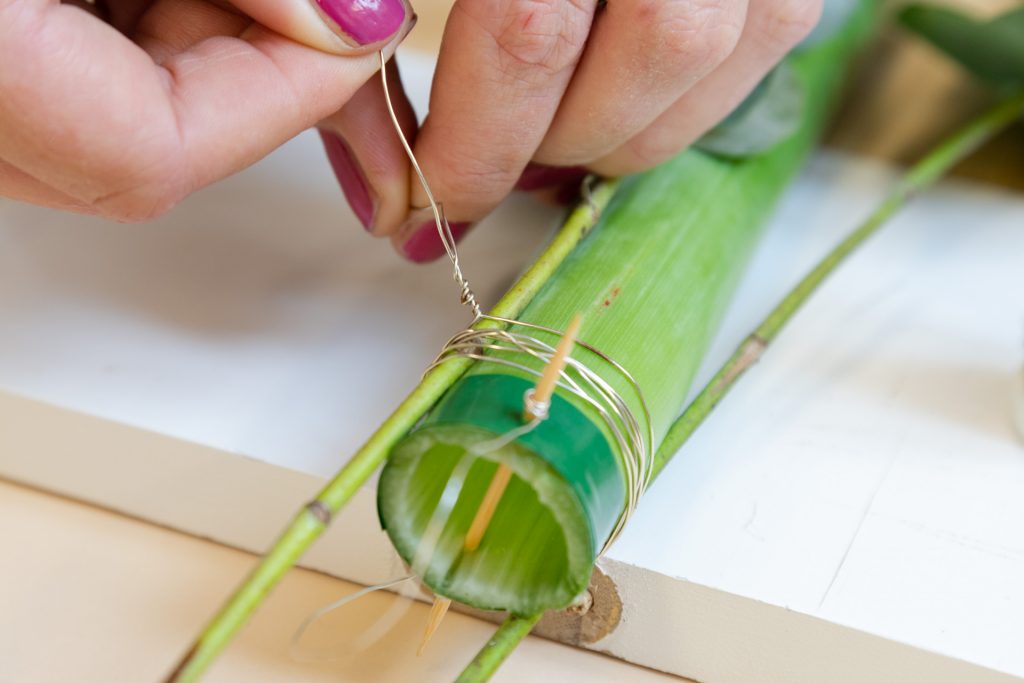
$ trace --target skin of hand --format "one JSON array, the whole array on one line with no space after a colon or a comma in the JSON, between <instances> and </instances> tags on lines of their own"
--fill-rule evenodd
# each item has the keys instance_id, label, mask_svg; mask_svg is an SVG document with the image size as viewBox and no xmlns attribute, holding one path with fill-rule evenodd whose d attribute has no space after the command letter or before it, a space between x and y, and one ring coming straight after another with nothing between
<instances>
[{"instance_id":1,"label":"skin of hand","mask_svg":"<svg viewBox=\"0 0 1024 683\"><path fill-rule=\"evenodd\" d=\"M393 131L377 72L379 48L389 57L416 21L407 0L161 0L105 0L58 3L53 0L0 0L0 196L127 221L146 220L162 214L191 192L250 165L304 129L317 125L329 160L352 210L371 234L390 238L400 254L415 262L432 261L445 253L423 194ZM502 0L456 0L446 26L427 118L419 125L405 95L393 59L388 72L396 114L459 239L514 189L553 193L577 185L585 174L619 175L645 170L674 156L730 112L818 20L822 0Z\"/></svg>"},{"instance_id":2,"label":"skin of hand","mask_svg":"<svg viewBox=\"0 0 1024 683\"><path fill-rule=\"evenodd\" d=\"M0 196L126 221L143 221L162 214L187 194L250 165L298 133L331 116L351 100L379 69L378 49L390 56L416 20L406 0L238 0L231 5L219 0L97 0L60 3L55 0L0 0ZM392 200L405 202L404 192Z\"/></svg>"},{"instance_id":3,"label":"skin of hand","mask_svg":"<svg viewBox=\"0 0 1024 683\"><path fill-rule=\"evenodd\" d=\"M588 171L610 177L646 170L674 156L727 115L818 22L823 0L584 0L455 0L445 28L427 116L418 129L412 121L403 121L417 157L458 238L496 206L514 188L530 190L577 187ZM350 104L322 124L321 131L334 168L353 208L371 234L390 237L398 251L416 263L430 261L445 254L432 219L423 191L413 179L399 149L381 144L388 126L378 86L370 86L358 95L359 111ZM408 108L394 73L392 97Z\"/></svg>"}]
</instances>

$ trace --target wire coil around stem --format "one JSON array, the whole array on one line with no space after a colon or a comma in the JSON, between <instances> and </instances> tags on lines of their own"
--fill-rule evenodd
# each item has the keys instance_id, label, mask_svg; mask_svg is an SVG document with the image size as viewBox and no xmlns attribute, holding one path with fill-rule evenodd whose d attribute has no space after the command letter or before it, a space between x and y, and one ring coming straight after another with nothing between
<instances>
[{"instance_id":1,"label":"wire coil around stem","mask_svg":"<svg viewBox=\"0 0 1024 683\"><path fill-rule=\"evenodd\" d=\"M441 202L437 201L404 133L393 107L388 84L385 55L379 52L381 78L386 105L394 128L432 209L439 236L452 266L452 276L460 291L460 302L469 308L473 315L471 326L453 336L428 368L428 372L451 358L459 357L502 365L535 376L540 376L540 370L516 359L517 355L525 355L546 365L555 351L553 346L527 333L510 329L514 326L561 337L562 331L526 322L488 315L484 313L462 269L457 248ZM600 552L604 553L618 537L636 508L653 475L653 434L649 410L640 386L628 371L616 361L595 347L578 340L574 345L613 369L630 389L642 413L642 423L631 408L629 403L610 382L579 359L569 357L559 376L558 387L595 410L618 447L625 477L626 499L622 512ZM503 328L479 328L474 325L482 321L498 322ZM534 406L536 419L545 419L546 406ZM530 405L529 394L524 400Z\"/></svg>"},{"instance_id":2,"label":"wire coil around stem","mask_svg":"<svg viewBox=\"0 0 1024 683\"><path fill-rule=\"evenodd\" d=\"M610 366L629 387L642 411L643 421L639 420L627 401L611 383L578 358L569 357L557 383L560 389L583 402L597 413L618 447L625 477L626 499L623 510L601 550L602 555L616 539L635 510L651 479L653 470L651 419L640 387L627 370L598 349L578 340L575 346ZM476 361L496 364L538 377L555 352L555 347L532 335L506 328L471 328L454 335L427 371L454 357L468 358ZM561 334L558 330L526 322L484 315L483 319L551 334L556 338ZM533 366L519 359L524 355L540 362Z\"/></svg>"}]
</instances>

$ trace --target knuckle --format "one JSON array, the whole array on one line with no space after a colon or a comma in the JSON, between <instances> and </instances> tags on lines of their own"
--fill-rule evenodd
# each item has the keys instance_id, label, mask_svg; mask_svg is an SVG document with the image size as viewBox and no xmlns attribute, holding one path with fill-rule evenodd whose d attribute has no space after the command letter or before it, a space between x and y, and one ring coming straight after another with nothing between
<instances>
[{"instance_id":1,"label":"knuckle","mask_svg":"<svg viewBox=\"0 0 1024 683\"><path fill-rule=\"evenodd\" d=\"M105 192L89 200L89 206L97 213L106 218L128 223L140 223L156 219L168 213L178 202L184 194L180 189L180 185L172 175L158 173L151 176Z\"/></svg>"},{"instance_id":2,"label":"knuckle","mask_svg":"<svg viewBox=\"0 0 1024 683\"><path fill-rule=\"evenodd\" d=\"M763 33L770 44L777 47L782 53L791 49L810 33L819 20L823 5L823 0L775 0L766 6L766 16L764 24Z\"/></svg>"},{"instance_id":3,"label":"knuckle","mask_svg":"<svg viewBox=\"0 0 1024 683\"><path fill-rule=\"evenodd\" d=\"M450 198L448 202L464 208L471 213L475 213L482 207L498 203L505 188L510 188L514 182L511 174L484 164L464 164L456 170L452 170L442 185L448 189L445 196ZM472 187L472 192L467 191Z\"/></svg>"},{"instance_id":4,"label":"knuckle","mask_svg":"<svg viewBox=\"0 0 1024 683\"><path fill-rule=\"evenodd\" d=\"M520 162L517 155L512 153L504 154L493 148L485 158L470 150L450 149L441 154L434 168L445 168L444 174L432 181L436 194L444 199L446 207L458 218L474 218L487 212L507 194L518 179Z\"/></svg>"},{"instance_id":5,"label":"knuckle","mask_svg":"<svg viewBox=\"0 0 1024 683\"><path fill-rule=\"evenodd\" d=\"M658 165L675 156L688 142L669 135L658 134L652 130L635 136L626 143L628 162L631 172L635 172L648 169Z\"/></svg>"},{"instance_id":6,"label":"knuckle","mask_svg":"<svg viewBox=\"0 0 1024 683\"><path fill-rule=\"evenodd\" d=\"M639 10L642 22L656 51L673 56L689 71L709 72L722 63L736 48L743 30L744 17L739 3L721 2L714 0L644 0Z\"/></svg>"},{"instance_id":7,"label":"knuckle","mask_svg":"<svg viewBox=\"0 0 1024 683\"><path fill-rule=\"evenodd\" d=\"M502 69L513 74L527 76L538 73L545 77L573 67L580 58L590 26L591 14L585 3L562 0L510 0L504 17L491 32L498 50Z\"/></svg>"},{"instance_id":8,"label":"knuckle","mask_svg":"<svg viewBox=\"0 0 1024 683\"><path fill-rule=\"evenodd\" d=\"M113 128L132 131L130 136L119 139L117 146L109 146L95 153L79 170L83 175L79 191L74 193L100 216L122 222L137 223L155 219L165 214L195 187L193 171L177 132L163 125L136 125L137 118L133 116Z\"/></svg>"}]
</instances>

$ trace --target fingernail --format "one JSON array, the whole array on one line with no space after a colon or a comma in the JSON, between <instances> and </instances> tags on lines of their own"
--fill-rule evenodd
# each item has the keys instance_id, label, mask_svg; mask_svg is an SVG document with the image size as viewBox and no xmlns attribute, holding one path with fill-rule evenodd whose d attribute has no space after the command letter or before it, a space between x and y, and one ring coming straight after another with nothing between
<instances>
[{"instance_id":1,"label":"fingernail","mask_svg":"<svg viewBox=\"0 0 1024 683\"><path fill-rule=\"evenodd\" d=\"M415 263L427 263L436 260L446 253L435 220L422 221L417 227L408 232L409 236L402 244L399 250L404 257ZM462 222L448 224L453 238L457 242L466 234L473 224Z\"/></svg>"},{"instance_id":2,"label":"fingernail","mask_svg":"<svg viewBox=\"0 0 1024 683\"><path fill-rule=\"evenodd\" d=\"M531 191L564 184L579 183L587 174L587 170L581 166L563 167L556 167L530 163L523 172L515 188L522 191Z\"/></svg>"},{"instance_id":3,"label":"fingernail","mask_svg":"<svg viewBox=\"0 0 1024 683\"><path fill-rule=\"evenodd\" d=\"M581 192L582 186L580 181L577 181L564 184L554 189L554 201L560 205L567 206L575 204L581 197Z\"/></svg>"},{"instance_id":4,"label":"fingernail","mask_svg":"<svg viewBox=\"0 0 1024 683\"><path fill-rule=\"evenodd\" d=\"M406 7L400 0L313 0L318 8L346 35L360 45L368 45L389 39L399 30L406 18Z\"/></svg>"},{"instance_id":5,"label":"fingernail","mask_svg":"<svg viewBox=\"0 0 1024 683\"><path fill-rule=\"evenodd\" d=\"M367 231L372 231L377 205L376 198L371 191L365 176L360 168L350 147L338 136L328 131L320 130L319 133L325 149L327 157L339 184L352 210Z\"/></svg>"}]
</instances>

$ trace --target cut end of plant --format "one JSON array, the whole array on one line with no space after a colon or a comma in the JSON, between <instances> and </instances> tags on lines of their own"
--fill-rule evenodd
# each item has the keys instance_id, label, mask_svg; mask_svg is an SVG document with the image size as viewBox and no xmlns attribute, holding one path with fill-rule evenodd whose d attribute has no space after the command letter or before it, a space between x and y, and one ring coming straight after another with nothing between
<instances>
[{"instance_id":1,"label":"cut end of plant","mask_svg":"<svg viewBox=\"0 0 1024 683\"><path fill-rule=\"evenodd\" d=\"M553 395L550 416L512 440L498 439L522 427L523 395L533 382L512 375L480 374L462 379L423 423L394 449L378 481L378 507L381 521L399 554L434 592L477 608L528 614L565 607L586 588L597 553L623 510L624 488L618 462L602 432L565 399Z\"/></svg>"},{"instance_id":2,"label":"cut end of plant","mask_svg":"<svg viewBox=\"0 0 1024 683\"><path fill-rule=\"evenodd\" d=\"M399 553L431 589L478 608L524 613L565 606L586 586L594 556L589 540L589 528L583 511L567 484L543 460L515 441L485 457L471 454L470 447L493 439L499 435L466 425L446 425L420 429L398 447L382 473L379 488L379 511L387 532ZM509 479L475 548L467 552L465 547L472 523L501 464L509 471ZM431 538L430 524L452 474L463 467L465 474L458 496L437 538Z\"/></svg>"}]
</instances>

